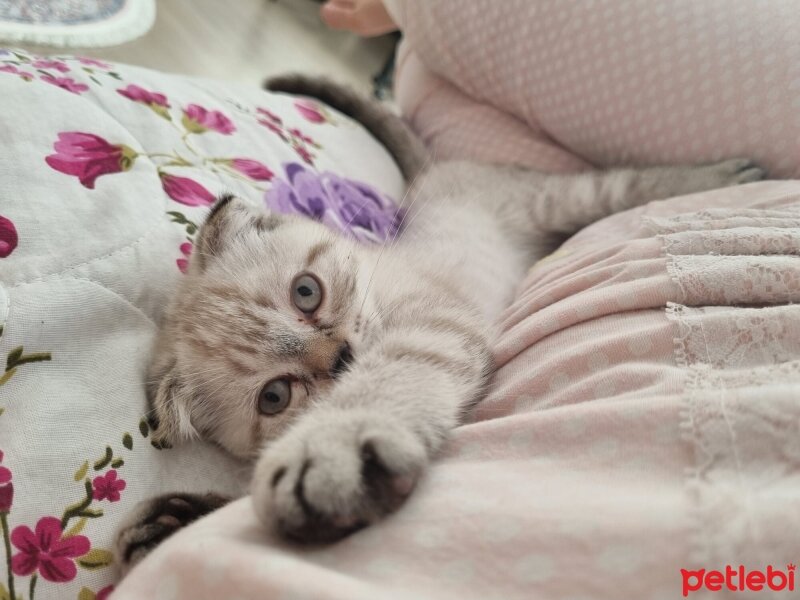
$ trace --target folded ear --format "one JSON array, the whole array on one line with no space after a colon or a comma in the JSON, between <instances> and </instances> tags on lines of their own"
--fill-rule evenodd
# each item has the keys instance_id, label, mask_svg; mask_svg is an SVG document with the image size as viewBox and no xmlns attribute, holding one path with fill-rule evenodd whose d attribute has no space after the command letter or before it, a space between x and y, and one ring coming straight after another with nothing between
<instances>
[{"instance_id":1,"label":"folded ear","mask_svg":"<svg viewBox=\"0 0 800 600\"><path fill-rule=\"evenodd\" d=\"M168 447L176 443L196 438L198 434L191 422L190 412L193 390L183 382L176 365L172 344L158 344L155 350L155 356L148 373L147 393L150 410L150 423L152 427L151 441L154 445Z\"/></svg>"},{"instance_id":2,"label":"folded ear","mask_svg":"<svg viewBox=\"0 0 800 600\"><path fill-rule=\"evenodd\" d=\"M192 263L202 271L214 257L219 256L230 243L238 236L252 230L263 231L272 230L280 224L281 220L279 216L253 207L242 200L232 195L224 195L213 206L198 234L192 254Z\"/></svg>"}]
</instances>

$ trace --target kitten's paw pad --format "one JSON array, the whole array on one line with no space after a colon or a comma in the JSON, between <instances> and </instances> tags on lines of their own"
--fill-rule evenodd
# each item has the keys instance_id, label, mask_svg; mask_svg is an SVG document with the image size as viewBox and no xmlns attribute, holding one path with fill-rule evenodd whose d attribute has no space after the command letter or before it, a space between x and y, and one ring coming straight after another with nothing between
<instances>
[{"instance_id":1,"label":"kitten's paw pad","mask_svg":"<svg viewBox=\"0 0 800 600\"><path fill-rule=\"evenodd\" d=\"M729 186L742 184L762 180L766 178L767 172L750 159L739 158L722 161L708 168L715 172L715 175L719 178L721 186Z\"/></svg>"},{"instance_id":2,"label":"kitten's paw pad","mask_svg":"<svg viewBox=\"0 0 800 600\"><path fill-rule=\"evenodd\" d=\"M300 542L323 543L335 541L375 521L398 508L411 493L427 460L427 451L416 436L402 428L386 424L377 419L365 419L360 421L345 423L323 422L294 431L268 449L257 466L253 484L253 501L258 516L266 525L284 537Z\"/></svg>"},{"instance_id":3,"label":"kitten's paw pad","mask_svg":"<svg viewBox=\"0 0 800 600\"><path fill-rule=\"evenodd\" d=\"M188 494L176 493L161 496L139 503L120 529L115 540L115 551L121 574L125 574L159 544L176 531L227 503L228 499L214 494Z\"/></svg>"}]
</instances>

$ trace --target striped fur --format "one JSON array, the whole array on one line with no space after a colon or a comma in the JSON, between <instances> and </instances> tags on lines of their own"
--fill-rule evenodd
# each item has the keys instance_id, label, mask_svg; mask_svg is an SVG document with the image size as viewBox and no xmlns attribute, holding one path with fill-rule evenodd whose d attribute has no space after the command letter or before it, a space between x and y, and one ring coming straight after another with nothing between
<instances>
[{"instance_id":1,"label":"striped fur","mask_svg":"<svg viewBox=\"0 0 800 600\"><path fill-rule=\"evenodd\" d=\"M340 88L296 78L274 82L271 87L314 94L362 119L396 156L406 172L416 176L403 203L406 214L402 235L379 248L358 245L307 219L266 214L235 199L226 199L200 231L199 252L170 308L155 349L148 389L158 423L156 438L171 443L196 435L212 439L238 456L256 459L252 488L254 507L261 520L284 535L302 541L330 541L377 519L398 507L465 411L483 396L491 371L492 324L508 303L528 267L551 250L554 241L604 216L660 198L762 179L763 172L746 159L693 168L671 167L550 176L516 168L453 162L428 165L418 152L419 145L396 117ZM324 304L312 319L292 309L289 287L295 275L308 270L317 275L325 288ZM259 416L256 399L262 384L285 373L294 377L292 405L280 415ZM331 376L337 350L344 341L351 347L356 360L336 380Z\"/></svg>"}]
</instances>

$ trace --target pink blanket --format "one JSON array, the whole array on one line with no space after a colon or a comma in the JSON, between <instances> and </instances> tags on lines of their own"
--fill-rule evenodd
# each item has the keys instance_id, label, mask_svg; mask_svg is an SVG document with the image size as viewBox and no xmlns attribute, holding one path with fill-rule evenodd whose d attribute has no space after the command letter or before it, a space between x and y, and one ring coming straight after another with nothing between
<instances>
[{"instance_id":1,"label":"pink blanket","mask_svg":"<svg viewBox=\"0 0 800 600\"><path fill-rule=\"evenodd\" d=\"M458 428L446 452L405 507L383 523L328 548L305 550L284 546L260 531L246 498L169 539L119 587L114 600L163 597L198 600L209 598L303 598L347 600L393 598L480 599L678 598L682 588L681 569L718 569L730 564L762 569L770 564L783 569L800 555L796 529L800 499L800 305L800 239L800 182L767 182L660 202L607 219L581 232L530 271L516 302L506 311L495 351L500 367L491 396L478 407L473 421Z\"/></svg>"},{"instance_id":2,"label":"pink blanket","mask_svg":"<svg viewBox=\"0 0 800 600\"><path fill-rule=\"evenodd\" d=\"M467 156L488 162L515 162L548 171L623 164L700 163L741 155L756 159L776 177L800 177L800 16L795 0L676 0L667 3L636 0L503 0L498 2L458 0L384 0L405 34L397 75L396 93L401 109L440 157Z\"/></svg>"}]
</instances>

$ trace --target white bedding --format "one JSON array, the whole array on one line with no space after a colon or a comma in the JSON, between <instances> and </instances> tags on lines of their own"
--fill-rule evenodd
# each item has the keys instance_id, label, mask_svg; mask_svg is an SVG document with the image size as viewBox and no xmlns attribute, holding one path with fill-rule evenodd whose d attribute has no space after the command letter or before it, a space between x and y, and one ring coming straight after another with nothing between
<instances>
[{"instance_id":1,"label":"white bedding","mask_svg":"<svg viewBox=\"0 0 800 600\"><path fill-rule=\"evenodd\" d=\"M116 579L109 552L115 526L138 500L173 490L236 492L246 472L215 448L202 444L158 451L150 444L143 419L145 413L144 370L156 325L191 247L190 241L215 195L227 191L261 204L266 189L286 184L285 163L299 163L311 174L328 171L373 185L396 199L403 189L402 178L386 152L359 126L329 112L323 114L258 89L158 73L138 68L74 59L40 61L23 53L0 52L0 146L0 325L0 357L14 370L0 381L0 511L14 486L7 524L12 549L15 591L27 600L34 575L36 600L91 599ZM59 520L67 517L63 532L87 538L49 542L46 537L59 534ZM10 583L4 568L0 572L0 599ZM17 348L22 348L22 363L13 368ZM5 545L0 543L0 565L6 565Z\"/></svg>"}]
</instances>

